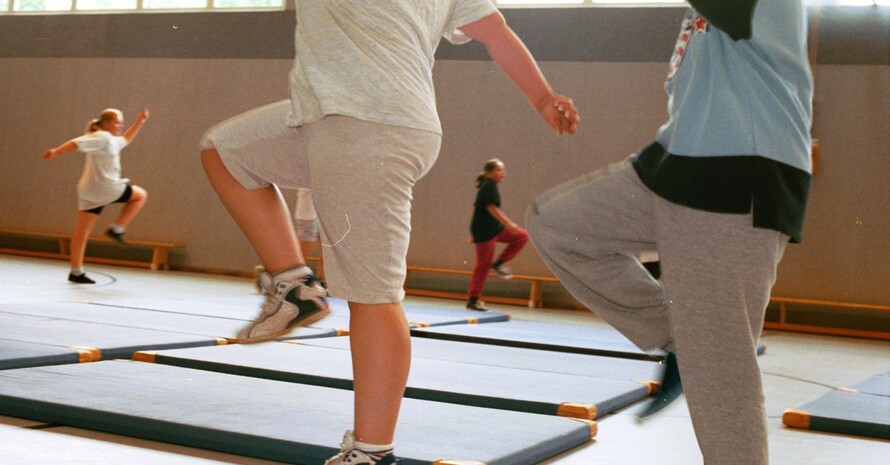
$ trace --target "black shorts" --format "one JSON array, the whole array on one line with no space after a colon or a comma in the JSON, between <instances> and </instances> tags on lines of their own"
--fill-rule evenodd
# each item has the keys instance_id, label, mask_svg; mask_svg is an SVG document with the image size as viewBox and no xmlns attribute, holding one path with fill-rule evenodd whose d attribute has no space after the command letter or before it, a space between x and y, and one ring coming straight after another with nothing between
<instances>
[{"instance_id":1,"label":"black shorts","mask_svg":"<svg viewBox=\"0 0 890 465\"><path fill-rule=\"evenodd\" d=\"M124 203L128 202L133 192L132 186L128 183L122 195L117 199L110 203ZM83 210L84 212L91 213L98 215L100 214L105 206L104 205L91 209L87 210Z\"/></svg>"}]
</instances>

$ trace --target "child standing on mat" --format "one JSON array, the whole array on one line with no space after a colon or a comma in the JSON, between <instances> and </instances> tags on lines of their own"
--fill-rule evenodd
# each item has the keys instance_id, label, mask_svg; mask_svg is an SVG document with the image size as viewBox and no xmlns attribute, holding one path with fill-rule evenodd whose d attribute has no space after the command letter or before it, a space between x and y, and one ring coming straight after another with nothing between
<instances>
[{"instance_id":1,"label":"child standing on mat","mask_svg":"<svg viewBox=\"0 0 890 465\"><path fill-rule=\"evenodd\" d=\"M212 186L256 251L267 273L267 299L258 318L238 335L241 342L265 341L320 318L329 312L322 290L299 251L291 217L278 188L311 187L321 232L329 295L347 300L350 308L350 339L354 381L354 428L346 432L339 452L327 464L389 464L397 461L393 452L393 437L410 365L410 335L402 306L413 185L431 169L440 149L442 131L436 109L432 77L435 50L443 36L453 44L479 39L541 117L558 134L574 132L579 120L570 99L555 94L525 47L489 0L394 0L383 2L360 0L296 1L295 62L290 75L291 99L247 112L212 128L203 138L201 158Z\"/></svg>"},{"instance_id":2,"label":"child standing on mat","mask_svg":"<svg viewBox=\"0 0 890 465\"><path fill-rule=\"evenodd\" d=\"M500 208L501 204L498 186L506 176L505 164L500 159L492 159L485 163L482 171L476 179L477 194L470 228L475 249L475 263L469 286L467 308L471 310L484 311L488 310L484 302L479 300L487 276L490 270L494 270L502 279L512 279L512 272L506 264L516 256L528 242L528 233L516 225ZM496 243L506 243L507 245L497 259L493 261Z\"/></svg>"},{"instance_id":3,"label":"child standing on mat","mask_svg":"<svg viewBox=\"0 0 890 465\"><path fill-rule=\"evenodd\" d=\"M661 390L639 417L650 416L685 392L694 430L707 465L764 465L768 463L767 430L763 391L756 350L776 270L788 241L799 243L811 177L810 138L813 84L807 57L806 12L801 0L689 0L692 7L684 20L667 78L669 120L659 129L654 142L631 159L569 182L538 197L528 212L527 223L532 241L549 267L572 294L644 350L660 348L668 351ZM634 254L657 250L662 274L660 284L641 264Z\"/></svg>"},{"instance_id":4,"label":"child standing on mat","mask_svg":"<svg viewBox=\"0 0 890 465\"><path fill-rule=\"evenodd\" d=\"M143 207L147 199L147 193L142 187L131 185L129 179L121 178L120 154L122 149L131 143L149 117L149 109L142 109L133 124L125 132L122 112L116 109L105 109L98 118L89 122L86 134L44 152L43 158L48 160L69 152L78 150L86 154L84 170L77 187L78 199L78 214L70 245L70 260L71 268L68 279L71 283L94 284L94 280L85 275L83 266L86 244L91 231L103 208L108 204L117 203L125 204L117 219L106 231L106 235L121 244L125 244L124 234L128 225Z\"/></svg>"}]
</instances>

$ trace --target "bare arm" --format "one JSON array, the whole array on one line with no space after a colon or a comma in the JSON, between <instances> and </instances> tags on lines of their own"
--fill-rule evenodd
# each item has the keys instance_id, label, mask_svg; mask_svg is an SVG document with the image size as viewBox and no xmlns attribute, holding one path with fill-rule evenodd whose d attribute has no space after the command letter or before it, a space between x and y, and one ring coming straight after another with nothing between
<instances>
[{"instance_id":1,"label":"bare arm","mask_svg":"<svg viewBox=\"0 0 890 465\"><path fill-rule=\"evenodd\" d=\"M506 23L500 12L496 12L472 23L460 27L461 31L468 36L483 43L492 58L520 90L542 119L559 134L574 133L580 121L577 109L570 98L555 94L531 54L520 39Z\"/></svg>"},{"instance_id":2,"label":"bare arm","mask_svg":"<svg viewBox=\"0 0 890 465\"><path fill-rule=\"evenodd\" d=\"M149 112L147 108L143 108L137 117L135 122L124 132L123 136L127 141L128 144L134 139L140 130L143 125L149 117Z\"/></svg>"},{"instance_id":3,"label":"bare arm","mask_svg":"<svg viewBox=\"0 0 890 465\"><path fill-rule=\"evenodd\" d=\"M57 147L46 150L43 154L43 158L49 160L66 153L76 150L77 146L75 142L71 140Z\"/></svg>"},{"instance_id":4,"label":"bare arm","mask_svg":"<svg viewBox=\"0 0 890 465\"><path fill-rule=\"evenodd\" d=\"M506 228L511 231L515 231L518 227L498 206L494 204L489 204L486 208L489 213L500 222L505 225Z\"/></svg>"}]
</instances>

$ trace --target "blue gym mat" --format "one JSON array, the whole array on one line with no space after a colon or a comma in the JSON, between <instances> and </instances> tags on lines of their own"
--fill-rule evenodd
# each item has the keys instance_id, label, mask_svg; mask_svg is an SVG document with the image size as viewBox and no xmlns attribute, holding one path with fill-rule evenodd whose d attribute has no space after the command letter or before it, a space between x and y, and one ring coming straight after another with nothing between
<instances>
[{"instance_id":1,"label":"blue gym mat","mask_svg":"<svg viewBox=\"0 0 890 465\"><path fill-rule=\"evenodd\" d=\"M447 326L442 327L412 328L411 334L416 337L494 345L527 348L559 352L594 355L640 360L663 360L665 352L658 350L647 352L640 349L615 329L596 327L585 325L574 325L518 320L513 320L508 322L498 322L481 325ZM766 349L761 343L757 348L757 353L762 354Z\"/></svg>"},{"instance_id":2,"label":"blue gym mat","mask_svg":"<svg viewBox=\"0 0 890 465\"><path fill-rule=\"evenodd\" d=\"M663 358L663 352L648 353L641 350L616 330L608 328L516 320L506 322L490 323L483 325L448 326L412 329L412 336L456 341L517 347L581 354L596 355L642 360L657 360Z\"/></svg>"},{"instance_id":3,"label":"blue gym mat","mask_svg":"<svg viewBox=\"0 0 890 465\"><path fill-rule=\"evenodd\" d=\"M592 373L564 373L418 357L414 357L405 395L412 398L549 415L556 415L587 419L594 419L645 398L650 392L655 364L650 364L646 373L639 371L640 380L615 379L608 370L628 360L599 360L603 364ZM136 359L176 366L343 389L352 389L352 366L347 337L341 337L340 348L298 343L281 343L250 345L233 345L206 350L200 348L164 351L134 355ZM525 356L532 358L535 351L527 351ZM453 343L457 351L461 343ZM423 347L422 339L415 345Z\"/></svg>"},{"instance_id":4,"label":"blue gym mat","mask_svg":"<svg viewBox=\"0 0 890 465\"><path fill-rule=\"evenodd\" d=\"M92 301L93 304L148 310L154 310L248 320L252 320L258 313L264 298L259 295L249 295L242 297L229 297L212 299L201 301L192 301L176 299L121 299L105 301ZM404 309L407 318L412 327L421 327L509 321L509 315L496 312L477 312L466 310L421 305L405 304ZM349 312L346 300L329 298L328 302L332 311L330 316L313 324L311 327L326 331L348 332ZM295 337L296 332L279 339L301 339L304 337Z\"/></svg>"},{"instance_id":5,"label":"blue gym mat","mask_svg":"<svg viewBox=\"0 0 890 465\"><path fill-rule=\"evenodd\" d=\"M131 357L133 352L144 350L156 350L216 345L226 342L213 337L108 324L30 315L0 312L1 339L11 346L18 346L20 351L27 350L29 344L74 348L80 352L89 352L88 359L93 360ZM29 360L17 357L17 366L33 365L34 361L41 360L44 355L34 354L36 358ZM12 358L5 351L0 356L8 368L12 367Z\"/></svg>"},{"instance_id":6,"label":"blue gym mat","mask_svg":"<svg viewBox=\"0 0 890 465\"><path fill-rule=\"evenodd\" d=\"M62 426L39 424L28 427L6 425L0 423L0 463L7 465L151 465L163 464L170 465L203 465L242 464L246 461L244 457L214 453L217 457L210 458L205 451L130 438L122 442L120 437L74 428ZM258 464L259 460L247 459L251 462Z\"/></svg>"},{"instance_id":7,"label":"blue gym mat","mask_svg":"<svg viewBox=\"0 0 890 465\"><path fill-rule=\"evenodd\" d=\"M353 393L349 391L155 364L120 360L94 363L0 371L0 414L221 451L289 463L317 465L336 453L344 430L352 426ZM441 459L477 461L489 465L530 465L589 441L593 433L591 424L570 419L410 399L404 399L395 440L397 453L406 465L429 464Z\"/></svg>"},{"instance_id":8,"label":"blue gym mat","mask_svg":"<svg viewBox=\"0 0 890 465\"><path fill-rule=\"evenodd\" d=\"M412 342L412 360L425 359L441 360L475 365L501 367L540 372L598 377L639 382L660 378L660 368L657 362L649 360L634 360L592 355L578 354L532 349L413 337ZM349 350L349 338L321 338L319 339L300 341L300 344Z\"/></svg>"},{"instance_id":9,"label":"blue gym mat","mask_svg":"<svg viewBox=\"0 0 890 465\"><path fill-rule=\"evenodd\" d=\"M0 370L36 366L52 365L76 363L83 361L92 361L92 351L37 343L0 339Z\"/></svg>"},{"instance_id":10,"label":"blue gym mat","mask_svg":"<svg viewBox=\"0 0 890 465\"><path fill-rule=\"evenodd\" d=\"M184 308L178 308L179 302L170 310L157 310L128 307L79 303L28 303L26 304L0 304L0 314L19 314L65 320L105 324L128 328L140 328L175 333L209 336L215 338L230 340L234 338L239 330L250 321L246 318L239 318L224 314L231 309L218 306L202 306L203 313L183 313ZM336 336L336 331L313 328L299 328L286 336L293 339ZM213 315L214 310L225 315ZM192 308L199 305L191 303Z\"/></svg>"},{"instance_id":11,"label":"blue gym mat","mask_svg":"<svg viewBox=\"0 0 890 465\"><path fill-rule=\"evenodd\" d=\"M890 439L890 377L883 375L875 375L849 388L843 388L828 392L815 400L794 409L786 410L783 415L783 423L787 426L795 428L884 439Z\"/></svg>"}]
</instances>

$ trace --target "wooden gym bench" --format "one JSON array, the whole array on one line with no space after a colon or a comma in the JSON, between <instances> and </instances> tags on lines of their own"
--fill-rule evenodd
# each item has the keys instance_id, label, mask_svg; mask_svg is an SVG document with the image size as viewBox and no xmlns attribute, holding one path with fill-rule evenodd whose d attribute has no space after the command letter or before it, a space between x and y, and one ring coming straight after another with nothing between
<instances>
[{"instance_id":1,"label":"wooden gym bench","mask_svg":"<svg viewBox=\"0 0 890 465\"><path fill-rule=\"evenodd\" d=\"M484 300L488 302L525 306L532 308L539 308L543 306L543 283L559 283L558 279L554 277L524 275L514 274L512 280L517 281L529 281L531 285L528 299L494 296L486 295ZM465 293L452 292L411 288L407 287L407 278L405 292L409 295L465 300L467 297ZM472 271L408 265L407 270L409 276L415 272L450 274L472 276Z\"/></svg>"},{"instance_id":2,"label":"wooden gym bench","mask_svg":"<svg viewBox=\"0 0 890 465\"><path fill-rule=\"evenodd\" d=\"M185 244L137 240L128 240L126 247L143 247L152 248L151 261L127 259L86 256L83 261L95 263L130 266L146 268L153 270L169 270L169 250L176 248L184 248ZM66 260L70 258L70 235L50 233L44 233L7 229L0 229L0 236L13 236L44 239L55 239L58 243L58 252L52 252L0 246L0 253L45 258L62 259ZM103 237L90 237L88 243L117 244L112 239Z\"/></svg>"}]
</instances>

